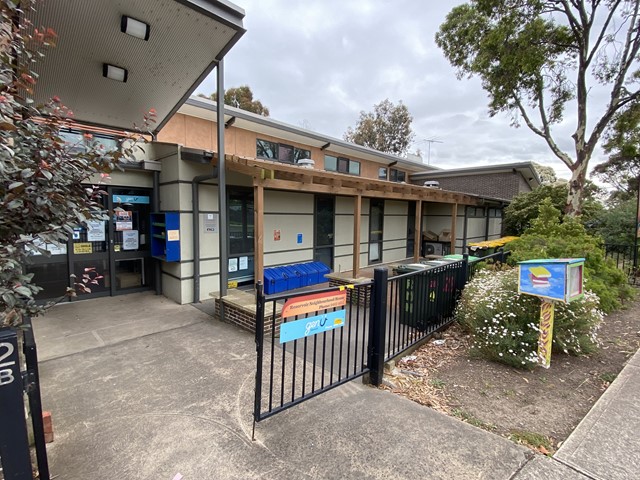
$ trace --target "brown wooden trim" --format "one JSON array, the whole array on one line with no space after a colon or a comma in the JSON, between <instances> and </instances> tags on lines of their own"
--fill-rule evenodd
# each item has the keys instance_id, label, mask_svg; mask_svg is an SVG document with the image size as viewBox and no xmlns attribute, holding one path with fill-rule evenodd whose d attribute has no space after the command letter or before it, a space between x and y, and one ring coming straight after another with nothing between
<instances>
[{"instance_id":1,"label":"brown wooden trim","mask_svg":"<svg viewBox=\"0 0 640 480\"><path fill-rule=\"evenodd\" d=\"M316 193L326 193L338 195L353 196L360 195L364 197L414 201L418 200L445 203L457 203L467 205L476 205L480 204L480 199L464 194L433 189L410 184L403 184L370 178L366 178L321 170L309 169L273 161L251 158L240 157L236 155L226 155L226 164L229 169L271 182L289 182L287 183L272 183L268 188L299 191L302 184L304 189ZM215 156L213 163L217 163Z\"/></svg>"}]
</instances>

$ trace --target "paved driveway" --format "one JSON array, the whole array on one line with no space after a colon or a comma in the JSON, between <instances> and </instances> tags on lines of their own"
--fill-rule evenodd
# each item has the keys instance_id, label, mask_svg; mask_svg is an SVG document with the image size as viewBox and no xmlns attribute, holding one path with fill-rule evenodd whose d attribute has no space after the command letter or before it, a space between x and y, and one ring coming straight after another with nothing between
<instances>
[{"instance_id":1,"label":"paved driveway","mask_svg":"<svg viewBox=\"0 0 640 480\"><path fill-rule=\"evenodd\" d=\"M367 387L356 381L331 391L258 424L255 441L251 441L251 418L255 363L255 348L253 335L216 320L192 306L181 306L149 292L59 305L34 323L40 353L44 408L52 412L55 429L55 442L48 446L52 474L58 479L173 479L180 473L184 479L286 479L325 478L416 479L509 478L531 458L529 451L503 439L386 392Z\"/></svg>"}]
</instances>

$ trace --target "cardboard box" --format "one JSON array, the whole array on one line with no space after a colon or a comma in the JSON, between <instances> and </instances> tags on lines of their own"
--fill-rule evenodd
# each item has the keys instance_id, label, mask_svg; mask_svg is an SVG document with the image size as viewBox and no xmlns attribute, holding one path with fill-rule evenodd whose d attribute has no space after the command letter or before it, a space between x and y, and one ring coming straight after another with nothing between
<instances>
[{"instance_id":1,"label":"cardboard box","mask_svg":"<svg viewBox=\"0 0 640 480\"><path fill-rule=\"evenodd\" d=\"M423 232L423 240L436 241L438 241L438 236L436 233L429 230L425 231L427 232Z\"/></svg>"},{"instance_id":2,"label":"cardboard box","mask_svg":"<svg viewBox=\"0 0 640 480\"><path fill-rule=\"evenodd\" d=\"M443 229L440 233L439 236L439 240L445 242L450 242L451 240L451 230L447 229Z\"/></svg>"}]
</instances>

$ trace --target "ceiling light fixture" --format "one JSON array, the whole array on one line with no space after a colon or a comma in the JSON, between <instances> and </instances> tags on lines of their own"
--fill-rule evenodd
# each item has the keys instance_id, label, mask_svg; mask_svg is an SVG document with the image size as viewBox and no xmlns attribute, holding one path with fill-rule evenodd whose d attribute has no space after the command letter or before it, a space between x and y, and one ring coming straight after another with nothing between
<instances>
[{"instance_id":1,"label":"ceiling light fixture","mask_svg":"<svg viewBox=\"0 0 640 480\"><path fill-rule=\"evenodd\" d=\"M126 69L109 64L105 63L103 65L103 76L110 79L126 83L128 78L128 72Z\"/></svg>"},{"instance_id":2,"label":"ceiling light fixture","mask_svg":"<svg viewBox=\"0 0 640 480\"><path fill-rule=\"evenodd\" d=\"M134 37L148 41L150 34L150 25L143 22L127 16L123 15L121 18L121 32L125 33Z\"/></svg>"}]
</instances>

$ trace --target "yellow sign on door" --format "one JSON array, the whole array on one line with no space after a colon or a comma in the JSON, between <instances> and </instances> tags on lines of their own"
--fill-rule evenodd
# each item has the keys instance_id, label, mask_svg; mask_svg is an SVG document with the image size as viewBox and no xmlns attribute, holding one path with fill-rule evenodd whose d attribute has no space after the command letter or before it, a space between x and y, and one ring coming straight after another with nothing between
<instances>
[{"instance_id":1,"label":"yellow sign on door","mask_svg":"<svg viewBox=\"0 0 640 480\"><path fill-rule=\"evenodd\" d=\"M89 242L82 242L78 243L74 243L73 246L73 250L74 254L89 254L93 253L92 250L92 244Z\"/></svg>"}]
</instances>

